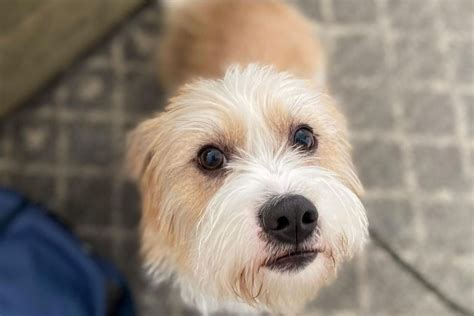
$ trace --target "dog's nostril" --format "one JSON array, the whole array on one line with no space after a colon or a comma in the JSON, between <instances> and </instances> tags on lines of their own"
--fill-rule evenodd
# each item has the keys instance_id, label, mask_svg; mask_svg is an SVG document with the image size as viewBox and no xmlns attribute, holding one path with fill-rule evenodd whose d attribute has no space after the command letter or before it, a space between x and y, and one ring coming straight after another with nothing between
<instances>
[{"instance_id":1,"label":"dog's nostril","mask_svg":"<svg viewBox=\"0 0 474 316\"><path fill-rule=\"evenodd\" d=\"M313 211L307 211L303 214L302 223L305 224L310 224L315 222L316 221L315 214Z\"/></svg>"},{"instance_id":2,"label":"dog's nostril","mask_svg":"<svg viewBox=\"0 0 474 316\"><path fill-rule=\"evenodd\" d=\"M264 205L260 218L260 223L265 233L273 239L273 240L288 244L297 244L302 242L312 235L317 225L318 213L316 208L313 203L306 198L300 195L288 195L281 198L276 202L273 200L269 200L268 204Z\"/></svg>"},{"instance_id":3,"label":"dog's nostril","mask_svg":"<svg viewBox=\"0 0 474 316\"><path fill-rule=\"evenodd\" d=\"M288 218L284 217L279 217L277 220L277 228L276 226L275 230L281 230L289 226L290 223L289 222Z\"/></svg>"}]
</instances>

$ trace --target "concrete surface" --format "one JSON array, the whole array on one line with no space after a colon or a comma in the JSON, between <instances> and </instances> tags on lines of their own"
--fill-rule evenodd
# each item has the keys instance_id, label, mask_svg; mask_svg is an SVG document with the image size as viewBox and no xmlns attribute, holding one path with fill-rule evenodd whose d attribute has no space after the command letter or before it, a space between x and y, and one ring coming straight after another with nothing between
<instances>
[{"instance_id":1,"label":"concrete surface","mask_svg":"<svg viewBox=\"0 0 474 316\"><path fill-rule=\"evenodd\" d=\"M145 0L101 0L93 1L71 0L44 0L40 1L25 0L21 1L0 1L0 116L20 105L33 94L42 88L56 75L68 66L90 47L97 43L102 37L116 27L117 23L145 4Z\"/></svg>"},{"instance_id":2,"label":"concrete surface","mask_svg":"<svg viewBox=\"0 0 474 316\"><path fill-rule=\"evenodd\" d=\"M295 2L320 25L331 60L329 72L332 89L348 117L355 151L354 158L367 192L365 200L371 225L396 253L452 299L472 311L474 307L473 222L474 200L473 189L474 163L473 2L469 0L334 0L300 0ZM144 10L61 79L25 108L0 122L0 184L12 185L59 212L73 223L81 236L118 264L131 280L141 315L194 315L193 311L182 306L178 296L165 285L157 289L150 286L141 275L137 255L136 227L139 216L137 192L119 171L126 132L141 119L160 108L164 101L162 92L156 84L150 63L159 28L160 10L152 6ZM343 270L338 281L308 308L307 315L457 315L454 310L425 287L376 243L371 243L364 255Z\"/></svg>"}]
</instances>

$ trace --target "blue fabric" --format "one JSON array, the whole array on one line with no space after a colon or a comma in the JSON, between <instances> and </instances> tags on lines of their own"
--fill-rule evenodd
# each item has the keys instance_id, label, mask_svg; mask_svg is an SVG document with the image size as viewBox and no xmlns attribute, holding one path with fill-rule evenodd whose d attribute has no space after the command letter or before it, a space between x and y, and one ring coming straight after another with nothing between
<instances>
[{"instance_id":1,"label":"blue fabric","mask_svg":"<svg viewBox=\"0 0 474 316\"><path fill-rule=\"evenodd\" d=\"M127 316L135 315L130 293L125 282L117 271L107 262L85 251L81 243L68 229L42 208L31 203L15 192L0 188L0 316L97 316L112 315ZM119 290L121 294L111 307L107 299L108 290L111 286Z\"/></svg>"}]
</instances>

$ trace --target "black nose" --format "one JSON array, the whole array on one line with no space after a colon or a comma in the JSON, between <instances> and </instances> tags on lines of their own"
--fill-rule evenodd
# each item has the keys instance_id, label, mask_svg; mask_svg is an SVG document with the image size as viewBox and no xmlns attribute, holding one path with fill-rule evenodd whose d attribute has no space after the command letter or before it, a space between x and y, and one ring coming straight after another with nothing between
<instances>
[{"instance_id":1,"label":"black nose","mask_svg":"<svg viewBox=\"0 0 474 316\"><path fill-rule=\"evenodd\" d=\"M263 230L272 238L284 243L297 244L302 242L312 234L317 224L318 214L317 210L313 203L306 198L300 195L289 195L272 199L263 205L260 215L260 220Z\"/></svg>"}]
</instances>

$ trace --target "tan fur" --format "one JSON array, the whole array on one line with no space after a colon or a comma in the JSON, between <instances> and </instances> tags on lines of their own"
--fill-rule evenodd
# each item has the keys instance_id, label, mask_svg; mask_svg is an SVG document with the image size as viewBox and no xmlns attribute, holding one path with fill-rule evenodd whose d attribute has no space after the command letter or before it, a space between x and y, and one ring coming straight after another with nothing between
<instances>
[{"instance_id":1,"label":"tan fur","mask_svg":"<svg viewBox=\"0 0 474 316\"><path fill-rule=\"evenodd\" d=\"M198 77L211 78L220 78L230 64L242 64L257 63L274 66L279 70L288 71L301 78L312 79L319 73L323 72L323 56L312 26L299 12L281 1L274 0L195 0L193 4L185 6L168 17L165 33L159 47L158 70L160 80L168 91L173 91L178 87Z\"/></svg>"},{"instance_id":2,"label":"tan fur","mask_svg":"<svg viewBox=\"0 0 474 316\"><path fill-rule=\"evenodd\" d=\"M141 220L142 232L142 253L145 258L157 260L169 255L167 249L173 249L174 264L183 265L187 262L188 246L185 241L194 230L209 199L220 186L222 178L209 179L203 176L192 161L195 157L190 155L194 155L200 148L189 149L190 145L200 146L206 144L221 144L231 149L243 146L245 139L245 126L234 118L222 113L218 113L225 129L219 130L210 130L205 134L198 134L194 132L175 133L173 117L167 116L164 120L161 116L148 120L129 135L128 165L129 171L140 183L142 202L142 215ZM179 210L170 216L160 213L163 207L160 203L171 191L180 198L172 200L186 205L175 204L164 208L169 210ZM183 88L174 99L179 101L181 95L185 95L188 91ZM174 156L164 154L171 149L175 150ZM193 210L183 214L180 210Z\"/></svg>"},{"instance_id":3,"label":"tan fur","mask_svg":"<svg viewBox=\"0 0 474 316\"><path fill-rule=\"evenodd\" d=\"M337 109L332 99L321 93L315 93L320 97L295 108L283 100L266 98L275 91L262 91L263 99L245 96L248 86L226 94L227 90L213 93L219 86L198 78L221 79L230 65L238 64L244 67L252 63L272 66L302 79L309 79L303 85L306 90L316 92L315 85L319 85L319 91L325 89L324 83L318 82L318 77L324 77L324 58L311 23L292 7L279 0L189 0L186 4L169 11L165 32L158 51L158 72L161 82L172 97L165 111L143 122L130 134L127 160L130 174L138 181L142 197L141 250L146 263L152 266L167 265L174 274L196 279L196 246L198 228L203 219L209 203L226 181L226 176L211 176L199 169L197 154L203 146L211 144L224 150L230 160L246 159L243 152L253 155L261 146L276 154L283 148L290 152L292 131L302 123L314 128L319 144L317 151L303 158L305 165L321 168L332 173L347 187L358 195L362 194L362 187L353 169L344 117ZM264 305L268 310L287 312L295 310L281 298L293 295L288 289L273 289L279 282L264 280L262 259L256 258L249 265L228 273L233 293L219 289L213 295L224 300L232 300L236 297L250 305ZM327 283L331 277L329 271L337 271L336 263L351 252L342 239L340 249L326 248L320 255L324 268L318 282ZM294 299L295 307L301 308L306 298L302 296ZM252 143L252 134L258 135L264 143ZM218 273L224 269L206 267L206 271ZM294 94L293 81L288 92ZM249 86L257 83L253 76ZM250 99L247 105L239 106ZM229 280L223 280L223 287Z\"/></svg>"}]
</instances>

